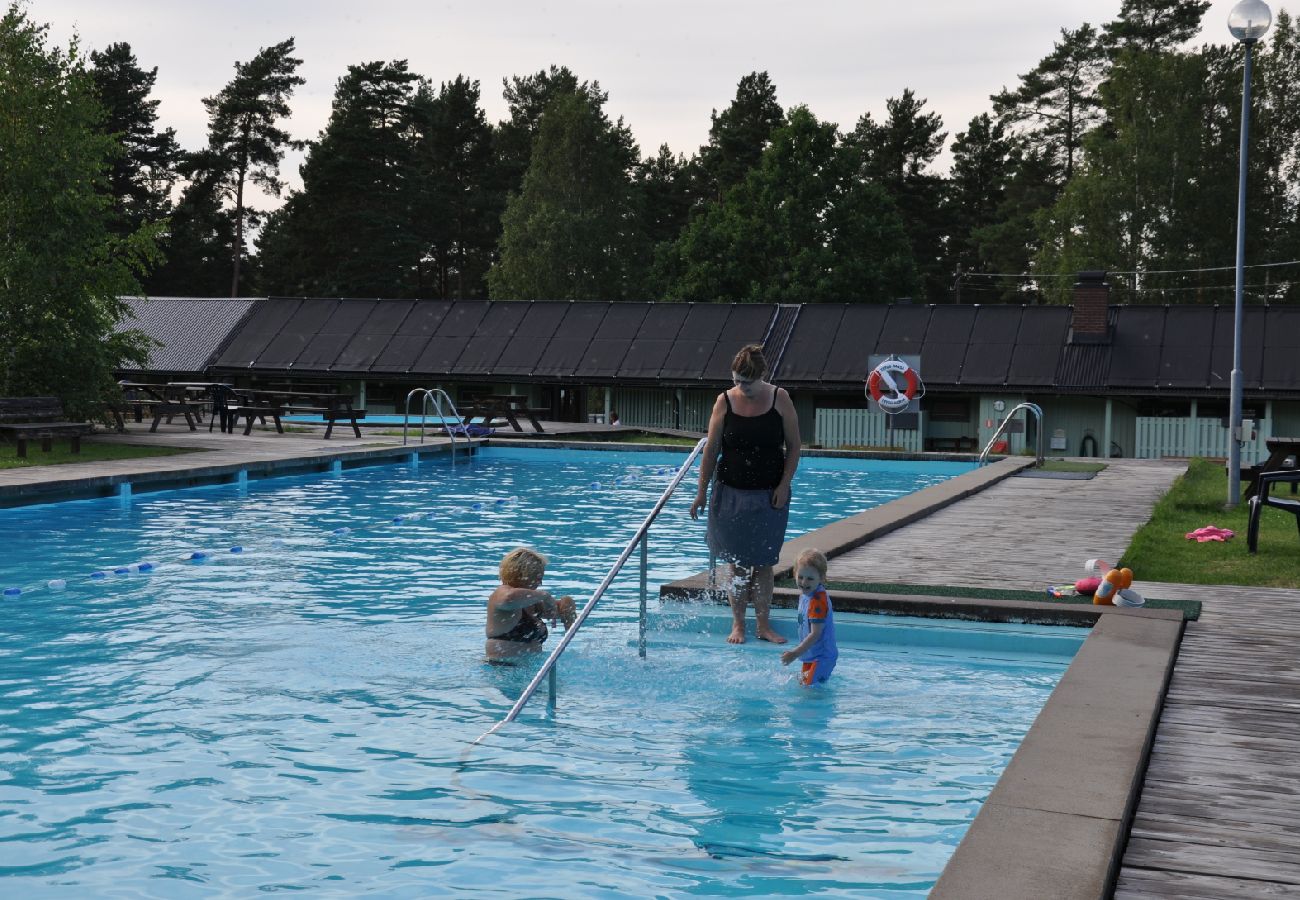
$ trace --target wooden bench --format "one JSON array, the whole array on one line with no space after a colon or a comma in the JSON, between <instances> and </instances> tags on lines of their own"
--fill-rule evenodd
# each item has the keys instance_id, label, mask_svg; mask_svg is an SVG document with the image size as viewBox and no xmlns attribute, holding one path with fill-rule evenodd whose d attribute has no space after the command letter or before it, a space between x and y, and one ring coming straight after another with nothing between
<instances>
[{"instance_id":1,"label":"wooden bench","mask_svg":"<svg viewBox=\"0 0 1300 900\"><path fill-rule=\"evenodd\" d=\"M190 398L186 389L172 385L118 382L123 391L123 399L114 405L119 409L133 413L136 422L142 422L146 413L152 417L150 432L156 432L159 424L164 420L170 425L175 416L183 416L190 430L197 431L196 421L201 421L203 403ZM122 431L125 425L124 414L121 418Z\"/></svg>"},{"instance_id":2,"label":"wooden bench","mask_svg":"<svg viewBox=\"0 0 1300 900\"><path fill-rule=\"evenodd\" d=\"M365 418L366 410L353 408L350 396L338 394L279 391L244 390L231 392L236 404L227 409L232 428L241 415L246 421L244 434L249 436L255 419L259 419L265 424L268 417L273 421L278 433L284 433L282 417L289 415L320 415L327 426L323 439L329 439L336 423L345 421L350 423L357 438L361 437L358 421Z\"/></svg>"},{"instance_id":3,"label":"wooden bench","mask_svg":"<svg viewBox=\"0 0 1300 900\"><path fill-rule=\"evenodd\" d=\"M0 433L15 438L18 458L27 458L27 441L35 437L40 439L42 452L52 452L52 439L57 436L66 436L70 438L72 454L80 454L80 436L93 432L92 424L62 421L65 417L61 402L57 397L22 397L18 398L0 398Z\"/></svg>"}]
</instances>

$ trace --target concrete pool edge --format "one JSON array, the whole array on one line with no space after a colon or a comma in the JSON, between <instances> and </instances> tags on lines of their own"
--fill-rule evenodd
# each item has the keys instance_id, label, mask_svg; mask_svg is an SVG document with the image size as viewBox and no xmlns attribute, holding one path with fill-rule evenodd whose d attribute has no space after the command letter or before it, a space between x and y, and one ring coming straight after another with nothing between
<instances>
[{"instance_id":1,"label":"concrete pool edge","mask_svg":"<svg viewBox=\"0 0 1300 900\"><path fill-rule=\"evenodd\" d=\"M132 491L147 492L235 482L242 470L251 479L301 475L328 470L338 461L345 469L373 465L398 464L413 454L423 457L450 453L452 444L442 443L371 446L347 449L324 449L308 455L298 451L280 457L247 459L232 463L196 464L192 458L204 452L200 450L169 457L141 457L138 461L149 465L137 468L114 466L121 471L91 475L71 474L57 466L48 467L47 478L0 485L0 508L108 497L117 494L123 485L131 485ZM470 447L477 449L483 442L471 438ZM458 442L455 449L465 450L464 443ZM128 459L109 462L130 463L136 461Z\"/></svg>"},{"instance_id":2,"label":"concrete pool edge","mask_svg":"<svg viewBox=\"0 0 1300 900\"><path fill-rule=\"evenodd\" d=\"M1111 896L1185 625L1179 610L1112 610L1101 616L1049 698L947 864L930 896L934 898L999 898L1005 900L1100 898Z\"/></svg>"}]
</instances>

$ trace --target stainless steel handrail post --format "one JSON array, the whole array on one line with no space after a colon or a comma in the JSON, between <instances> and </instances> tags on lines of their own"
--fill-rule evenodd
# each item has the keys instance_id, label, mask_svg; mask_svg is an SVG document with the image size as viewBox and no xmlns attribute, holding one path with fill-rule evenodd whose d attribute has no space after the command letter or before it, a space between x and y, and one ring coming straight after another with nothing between
<instances>
[{"instance_id":1,"label":"stainless steel handrail post","mask_svg":"<svg viewBox=\"0 0 1300 900\"><path fill-rule=\"evenodd\" d=\"M453 417L459 422L460 417L450 396L442 388L428 389L416 389L409 391L404 404L403 445L407 445L408 439L411 397L421 394L421 404L420 444L424 444L426 422L429 404L433 404L435 413L446 430L451 444L451 456L453 464L455 460L456 437L454 431L446 427L446 414L442 407L442 398L446 398ZM469 439L466 433L467 444Z\"/></svg>"},{"instance_id":2,"label":"stainless steel handrail post","mask_svg":"<svg viewBox=\"0 0 1300 900\"><path fill-rule=\"evenodd\" d=\"M647 607L648 553L648 532L640 541L641 552L640 557L640 593L638 654L640 658L646 658L646 638L648 613Z\"/></svg>"},{"instance_id":3,"label":"stainless steel handrail post","mask_svg":"<svg viewBox=\"0 0 1300 900\"><path fill-rule=\"evenodd\" d=\"M1010 422L1017 412L1023 409L1028 413L1033 413L1036 419L1037 427L1036 452L1036 465L1041 467L1044 463L1043 442L1043 420L1041 407L1031 402L1022 402L1013 408L1003 420L981 453L978 459L978 466L987 465L987 459L992 447L1005 431Z\"/></svg>"},{"instance_id":4,"label":"stainless steel handrail post","mask_svg":"<svg viewBox=\"0 0 1300 900\"><path fill-rule=\"evenodd\" d=\"M572 626L567 628L563 636L505 717L477 739L477 743L515 719L539 687L543 679L550 677L552 693L554 697L554 670L558 660L627 561L638 542L644 540L649 528L667 503L707 444L707 437L699 441L690 453L635 534L625 546L617 559L578 614Z\"/></svg>"}]
</instances>

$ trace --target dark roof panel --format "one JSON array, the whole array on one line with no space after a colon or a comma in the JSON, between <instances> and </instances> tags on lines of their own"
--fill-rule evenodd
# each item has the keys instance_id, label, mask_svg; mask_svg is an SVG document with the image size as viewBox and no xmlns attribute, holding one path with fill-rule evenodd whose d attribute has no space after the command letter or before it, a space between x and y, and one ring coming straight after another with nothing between
<instances>
[{"instance_id":1,"label":"dark roof panel","mask_svg":"<svg viewBox=\"0 0 1300 900\"><path fill-rule=\"evenodd\" d=\"M1247 306L1243 308L1241 343L1241 360L1243 379L1243 389L1258 389L1261 385L1266 318L1267 308L1259 306ZM1233 306L1215 307L1214 341L1210 362L1209 385L1210 390L1230 391L1235 312Z\"/></svg>"},{"instance_id":2,"label":"dark roof panel","mask_svg":"<svg viewBox=\"0 0 1300 900\"><path fill-rule=\"evenodd\" d=\"M456 361L456 371L465 374L494 374L507 346L533 304L523 302L493 302L481 319L473 335L466 341L464 350ZM445 337L447 320L439 331L438 337ZM464 305L458 302L457 307Z\"/></svg>"},{"instance_id":3,"label":"dark roof panel","mask_svg":"<svg viewBox=\"0 0 1300 900\"><path fill-rule=\"evenodd\" d=\"M733 306L720 334L718 341L700 377L717 381L727 381L731 376L731 363L742 347L751 344L761 344L766 336L774 315L778 307L768 304L739 304ZM770 357L767 362L771 365L776 361Z\"/></svg>"},{"instance_id":4,"label":"dark roof panel","mask_svg":"<svg viewBox=\"0 0 1300 900\"><path fill-rule=\"evenodd\" d=\"M1006 382L1010 385L1033 386L1051 386L1054 382L1060 361L1062 348L1067 338L1070 320L1070 311L1067 307L1023 308L1017 339Z\"/></svg>"},{"instance_id":5,"label":"dark roof panel","mask_svg":"<svg viewBox=\"0 0 1300 900\"><path fill-rule=\"evenodd\" d=\"M1137 306L1125 306L1119 308L1117 325L1113 333L1108 384L1113 387L1152 388L1156 385L1159 370L1165 312L1165 307Z\"/></svg>"},{"instance_id":6,"label":"dark roof panel","mask_svg":"<svg viewBox=\"0 0 1300 900\"><path fill-rule=\"evenodd\" d=\"M825 337L832 342L826 352L822 379L827 382L864 382L868 374L868 359L875 350L889 307L875 304L851 304L846 306L844 314L837 331Z\"/></svg>"},{"instance_id":7,"label":"dark roof panel","mask_svg":"<svg viewBox=\"0 0 1300 900\"><path fill-rule=\"evenodd\" d=\"M618 302L610 305L594 336L593 340L631 340L636 337L653 305L646 303Z\"/></svg>"},{"instance_id":8,"label":"dark roof panel","mask_svg":"<svg viewBox=\"0 0 1300 900\"><path fill-rule=\"evenodd\" d=\"M435 333L439 337L453 337L470 338L474 336L492 304L487 301L459 301L454 303L444 314Z\"/></svg>"},{"instance_id":9,"label":"dark roof panel","mask_svg":"<svg viewBox=\"0 0 1300 900\"><path fill-rule=\"evenodd\" d=\"M226 368L246 368L253 367L262 353L276 336L284 325L304 301L298 298L270 298L256 304L250 314L236 331L229 344L217 360L216 366Z\"/></svg>"},{"instance_id":10,"label":"dark roof panel","mask_svg":"<svg viewBox=\"0 0 1300 900\"><path fill-rule=\"evenodd\" d=\"M571 303L556 301L540 301L527 304L528 308L516 328L513 336L506 345L505 349L493 370L497 375L530 375L546 350L549 342L560 333L560 326L570 309Z\"/></svg>"},{"instance_id":11,"label":"dark roof panel","mask_svg":"<svg viewBox=\"0 0 1300 900\"><path fill-rule=\"evenodd\" d=\"M979 308L974 306L934 306L920 352L920 373L922 378L936 383L959 384L971 332Z\"/></svg>"},{"instance_id":12,"label":"dark roof panel","mask_svg":"<svg viewBox=\"0 0 1300 900\"><path fill-rule=\"evenodd\" d=\"M1261 380L1263 389L1293 389L1300 381L1300 309L1292 307L1272 307L1267 310L1263 354L1261 363Z\"/></svg>"},{"instance_id":13,"label":"dark roof panel","mask_svg":"<svg viewBox=\"0 0 1300 900\"><path fill-rule=\"evenodd\" d=\"M447 337L435 336L424 340L425 344L409 371L415 374L436 376L447 375L459 370L457 364L467 345L467 339L461 336Z\"/></svg>"},{"instance_id":14,"label":"dark roof panel","mask_svg":"<svg viewBox=\"0 0 1300 900\"><path fill-rule=\"evenodd\" d=\"M384 373L405 373L415 368L431 338L452 306L452 301L416 301L398 327L398 331L384 346L371 366L372 371Z\"/></svg>"},{"instance_id":15,"label":"dark roof panel","mask_svg":"<svg viewBox=\"0 0 1300 900\"><path fill-rule=\"evenodd\" d=\"M1001 386L1007 384L1016 342L1025 309L1019 306L995 306L983 305L978 308L978 313L973 324L970 341L961 375L961 384L966 385Z\"/></svg>"},{"instance_id":16,"label":"dark roof panel","mask_svg":"<svg viewBox=\"0 0 1300 900\"><path fill-rule=\"evenodd\" d=\"M618 377L635 378L657 378L669 353L681 330L690 309L689 304L664 304L651 307L641 326L639 333L628 348L627 355L618 372Z\"/></svg>"},{"instance_id":17,"label":"dark roof panel","mask_svg":"<svg viewBox=\"0 0 1300 900\"><path fill-rule=\"evenodd\" d=\"M1158 387L1205 388L1209 381L1209 370L1215 323L1215 310L1211 307L1169 307L1167 311L1157 381Z\"/></svg>"},{"instance_id":18,"label":"dark roof panel","mask_svg":"<svg viewBox=\"0 0 1300 900\"><path fill-rule=\"evenodd\" d=\"M875 347L875 354L892 354L901 356L907 354L920 354L932 313L932 307L925 305L892 305L887 307L887 315Z\"/></svg>"},{"instance_id":19,"label":"dark roof panel","mask_svg":"<svg viewBox=\"0 0 1300 900\"><path fill-rule=\"evenodd\" d=\"M821 381L826 365L830 339L837 334L846 311L846 304L809 304L801 308L781 361L781 381L785 383Z\"/></svg>"}]
</instances>

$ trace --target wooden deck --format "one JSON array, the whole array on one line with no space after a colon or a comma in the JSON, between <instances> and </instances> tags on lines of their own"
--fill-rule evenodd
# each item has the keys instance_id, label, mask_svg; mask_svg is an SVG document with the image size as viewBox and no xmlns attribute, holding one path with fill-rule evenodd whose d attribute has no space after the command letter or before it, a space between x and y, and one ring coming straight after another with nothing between
<instances>
[{"instance_id":1,"label":"wooden deck","mask_svg":"<svg viewBox=\"0 0 1300 900\"><path fill-rule=\"evenodd\" d=\"M1115 893L1116 898L1207 898L1300 897L1300 603L1300 590L1156 584L1139 580L1136 586L1147 597L1198 599L1204 604L1201 620L1188 624L1161 718ZM1090 481L1012 478L919 522L831 561L835 580L1036 589L1078 578L1084 558L1099 556L1113 563L1182 467L1171 463L1112 461L1113 465Z\"/></svg>"}]
</instances>

